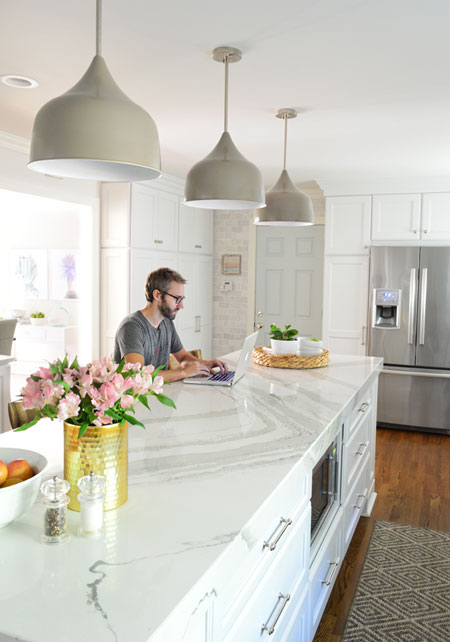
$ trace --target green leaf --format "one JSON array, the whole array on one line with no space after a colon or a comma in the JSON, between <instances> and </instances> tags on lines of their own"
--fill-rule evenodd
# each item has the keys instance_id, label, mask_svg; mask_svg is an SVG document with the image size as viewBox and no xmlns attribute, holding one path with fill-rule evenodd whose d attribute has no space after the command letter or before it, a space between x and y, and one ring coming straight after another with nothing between
<instances>
[{"instance_id":1,"label":"green leaf","mask_svg":"<svg viewBox=\"0 0 450 642\"><path fill-rule=\"evenodd\" d=\"M62 368L65 370L68 366L68 357L67 353L66 353L62 362Z\"/></svg>"},{"instance_id":2,"label":"green leaf","mask_svg":"<svg viewBox=\"0 0 450 642\"><path fill-rule=\"evenodd\" d=\"M58 373L59 375L59 371L58 367L51 363L50 362L49 366L52 372L52 374L56 376Z\"/></svg>"},{"instance_id":3,"label":"green leaf","mask_svg":"<svg viewBox=\"0 0 450 642\"><path fill-rule=\"evenodd\" d=\"M76 355L70 366L70 369L75 369L79 371L79 365L78 360Z\"/></svg>"},{"instance_id":4,"label":"green leaf","mask_svg":"<svg viewBox=\"0 0 450 642\"><path fill-rule=\"evenodd\" d=\"M132 415L124 414L123 418L133 425L138 425L145 429L145 425L134 417Z\"/></svg>"},{"instance_id":5,"label":"green leaf","mask_svg":"<svg viewBox=\"0 0 450 642\"><path fill-rule=\"evenodd\" d=\"M80 439L87 429L89 424L86 422L82 424L79 429L78 436L77 438Z\"/></svg>"},{"instance_id":6,"label":"green leaf","mask_svg":"<svg viewBox=\"0 0 450 642\"><path fill-rule=\"evenodd\" d=\"M169 407L176 409L175 403L174 403L172 399L161 393L155 395L159 402Z\"/></svg>"},{"instance_id":7,"label":"green leaf","mask_svg":"<svg viewBox=\"0 0 450 642\"><path fill-rule=\"evenodd\" d=\"M138 400L149 410L150 410L150 405L149 407L148 399L146 396L141 394L141 395L138 396Z\"/></svg>"},{"instance_id":8,"label":"green leaf","mask_svg":"<svg viewBox=\"0 0 450 642\"><path fill-rule=\"evenodd\" d=\"M123 356L122 360L121 360L116 372L117 372L117 374L123 373L122 372L123 369L125 364L125 359Z\"/></svg>"},{"instance_id":9,"label":"green leaf","mask_svg":"<svg viewBox=\"0 0 450 642\"><path fill-rule=\"evenodd\" d=\"M111 408L112 409L108 409L104 414L109 416L113 418L116 422L120 422L125 415L122 413L120 414L115 411Z\"/></svg>"},{"instance_id":10,"label":"green leaf","mask_svg":"<svg viewBox=\"0 0 450 642\"><path fill-rule=\"evenodd\" d=\"M33 419L29 422L18 427L14 429L14 432L17 432L26 430L34 425L41 419L42 415L38 412Z\"/></svg>"}]
</instances>

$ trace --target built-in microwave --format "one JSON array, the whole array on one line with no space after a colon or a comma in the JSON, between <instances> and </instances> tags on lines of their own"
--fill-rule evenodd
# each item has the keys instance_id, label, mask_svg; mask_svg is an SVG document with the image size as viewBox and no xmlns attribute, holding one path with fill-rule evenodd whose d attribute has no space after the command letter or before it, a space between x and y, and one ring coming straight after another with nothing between
<instances>
[{"instance_id":1,"label":"built-in microwave","mask_svg":"<svg viewBox=\"0 0 450 642\"><path fill-rule=\"evenodd\" d=\"M340 505L340 472L342 441L340 432L333 441L322 456L313 469L312 477L311 514L311 561L313 560L318 549Z\"/></svg>"}]
</instances>

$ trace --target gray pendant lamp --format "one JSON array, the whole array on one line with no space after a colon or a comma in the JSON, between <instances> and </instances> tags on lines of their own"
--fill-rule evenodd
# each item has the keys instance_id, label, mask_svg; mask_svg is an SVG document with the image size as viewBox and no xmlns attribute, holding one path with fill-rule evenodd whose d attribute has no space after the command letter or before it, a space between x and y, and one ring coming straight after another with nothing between
<instances>
[{"instance_id":1,"label":"gray pendant lamp","mask_svg":"<svg viewBox=\"0 0 450 642\"><path fill-rule=\"evenodd\" d=\"M255 209L265 207L263 176L256 166L248 161L237 149L228 132L228 65L241 60L242 55L240 50L230 47L219 47L214 50L212 56L215 61L225 64L225 92L224 131L218 143L211 153L192 167L187 176L185 186L185 204L192 207L221 210L234 210Z\"/></svg>"},{"instance_id":2,"label":"gray pendant lamp","mask_svg":"<svg viewBox=\"0 0 450 642\"><path fill-rule=\"evenodd\" d=\"M67 92L45 104L36 115L32 133L29 168L39 172L56 176L106 181L140 181L158 178L161 174L160 152L157 128L153 120L147 112L128 98L115 83L101 55L101 0L97 0L96 13L96 54L86 72L79 82Z\"/></svg>"},{"instance_id":3,"label":"gray pendant lamp","mask_svg":"<svg viewBox=\"0 0 450 642\"><path fill-rule=\"evenodd\" d=\"M284 163L283 170L277 182L266 194L266 208L260 212L255 212L254 219L254 223L258 225L287 226L314 225L314 213L311 199L294 185L289 176L286 169L287 125L288 119L297 117L297 112L293 109L281 109L276 113L276 117L284 120L285 129L284 146Z\"/></svg>"}]
</instances>

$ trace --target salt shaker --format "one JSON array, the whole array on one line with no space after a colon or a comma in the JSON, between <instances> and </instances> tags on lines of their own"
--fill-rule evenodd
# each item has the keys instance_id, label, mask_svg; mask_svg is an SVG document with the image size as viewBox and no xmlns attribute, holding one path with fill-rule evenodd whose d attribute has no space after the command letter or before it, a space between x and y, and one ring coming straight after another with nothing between
<instances>
[{"instance_id":1,"label":"salt shaker","mask_svg":"<svg viewBox=\"0 0 450 642\"><path fill-rule=\"evenodd\" d=\"M81 534L87 536L94 536L100 534L103 526L103 507L105 495L104 489L106 482L105 478L97 475L93 472L79 479L77 485L81 492L77 495L80 503L81 519Z\"/></svg>"},{"instance_id":2,"label":"salt shaker","mask_svg":"<svg viewBox=\"0 0 450 642\"><path fill-rule=\"evenodd\" d=\"M70 500L67 494L70 489L70 484L65 480L59 478L55 475L53 478L48 480L42 484L40 490L44 496L42 501L45 508L44 515L44 528L42 536L42 540L46 543L60 543L65 541L68 537L67 530L67 505Z\"/></svg>"}]
</instances>

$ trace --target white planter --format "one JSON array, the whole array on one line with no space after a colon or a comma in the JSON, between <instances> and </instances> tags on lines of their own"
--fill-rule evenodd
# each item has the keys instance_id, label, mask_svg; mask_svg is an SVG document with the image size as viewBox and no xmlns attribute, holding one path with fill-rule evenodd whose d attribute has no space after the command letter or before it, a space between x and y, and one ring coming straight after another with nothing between
<instances>
[{"instance_id":1,"label":"white planter","mask_svg":"<svg viewBox=\"0 0 450 642\"><path fill-rule=\"evenodd\" d=\"M271 339L271 344L272 354L276 355L283 354L296 354L298 346L296 339L290 341L282 340L277 340Z\"/></svg>"},{"instance_id":2,"label":"white planter","mask_svg":"<svg viewBox=\"0 0 450 642\"><path fill-rule=\"evenodd\" d=\"M47 318L45 317L30 317L30 321L31 325L43 325L47 324Z\"/></svg>"},{"instance_id":3,"label":"white planter","mask_svg":"<svg viewBox=\"0 0 450 642\"><path fill-rule=\"evenodd\" d=\"M309 339L305 338L298 338L298 352L300 356L316 356L322 354L323 345L323 341L313 341Z\"/></svg>"}]
</instances>

